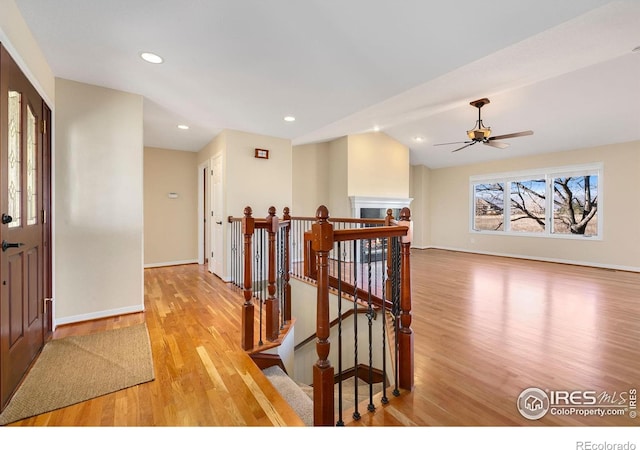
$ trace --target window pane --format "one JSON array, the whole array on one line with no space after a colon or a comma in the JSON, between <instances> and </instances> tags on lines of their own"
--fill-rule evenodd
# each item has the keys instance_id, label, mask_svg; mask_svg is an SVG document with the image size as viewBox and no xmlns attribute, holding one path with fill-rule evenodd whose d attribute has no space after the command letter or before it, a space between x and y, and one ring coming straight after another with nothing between
<instances>
[{"instance_id":1,"label":"window pane","mask_svg":"<svg viewBox=\"0 0 640 450\"><path fill-rule=\"evenodd\" d=\"M520 232L545 232L546 183L544 179L527 180L511 182L510 203L510 230Z\"/></svg>"},{"instance_id":2,"label":"window pane","mask_svg":"<svg viewBox=\"0 0 640 450\"><path fill-rule=\"evenodd\" d=\"M8 175L7 179L8 195L8 209L7 214L13 218L7 227L19 227L21 224L21 157L21 132L22 128L21 119L21 93L14 91L9 91L8 110L8 123L9 139L8 146Z\"/></svg>"},{"instance_id":3,"label":"window pane","mask_svg":"<svg viewBox=\"0 0 640 450\"><path fill-rule=\"evenodd\" d=\"M37 165L37 144L36 117L32 112L31 108L27 108L27 195L27 225L33 225L37 223L37 184L36 179Z\"/></svg>"},{"instance_id":4,"label":"window pane","mask_svg":"<svg viewBox=\"0 0 640 450\"><path fill-rule=\"evenodd\" d=\"M578 176L555 178L553 182L554 189L553 224L553 233L564 234L575 234L593 236L598 235L597 211L598 205L598 175L593 175Z\"/></svg>"},{"instance_id":5,"label":"window pane","mask_svg":"<svg viewBox=\"0 0 640 450\"><path fill-rule=\"evenodd\" d=\"M489 184L480 184L474 185L475 212L473 230L479 230L504 231L504 185L501 183L491 183Z\"/></svg>"}]
</instances>

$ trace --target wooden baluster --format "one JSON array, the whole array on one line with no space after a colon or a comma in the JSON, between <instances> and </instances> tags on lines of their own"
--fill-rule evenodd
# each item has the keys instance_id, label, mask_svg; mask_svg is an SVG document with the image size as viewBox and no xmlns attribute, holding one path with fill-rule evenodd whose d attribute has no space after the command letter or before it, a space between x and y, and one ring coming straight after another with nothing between
<instances>
[{"instance_id":1,"label":"wooden baluster","mask_svg":"<svg viewBox=\"0 0 640 450\"><path fill-rule=\"evenodd\" d=\"M275 214L277 210L273 206L268 209L269 214L266 219L267 223L268 243L268 297L265 303L266 313L266 328L265 332L267 340L272 341L277 340L279 333L279 309L278 300L275 296L276 292L276 236L279 226L279 219Z\"/></svg>"},{"instance_id":2,"label":"wooden baluster","mask_svg":"<svg viewBox=\"0 0 640 450\"><path fill-rule=\"evenodd\" d=\"M385 283L385 297L387 302L391 302L393 298L393 292L392 288L393 286L392 279L393 269L394 271L393 264L392 239L390 238L386 240L388 241L387 248L387 256L386 263L387 275ZM388 208L386 212L385 222L385 226L390 226L394 225L393 210Z\"/></svg>"},{"instance_id":3,"label":"wooden baluster","mask_svg":"<svg viewBox=\"0 0 640 450\"><path fill-rule=\"evenodd\" d=\"M316 332L317 336L316 347L318 358L313 368L314 418L314 426L334 426L334 370L328 358L330 349L329 337L330 333L328 255L333 247L333 225L328 222L329 214L327 207L323 205L316 210L316 221L312 226L312 248L317 255L317 323Z\"/></svg>"},{"instance_id":4,"label":"wooden baluster","mask_svg":"<svg viewBox=\"0 0 640 450\"><path fill-rule=\"evenodd\" d=\"M291 238L290 240L291 232L291 222L290 209L286 206L283 211L283 221L289 221L289 225L285 228L284 233L284 269L283 279L284 287L283 291L285 296L284 301L284 320L288 322L291 320L291 296L290 275L291 267L290 254Z\"/></svg>"},{"instance_id":5,"label":"wooden baluster","mask_svg":"<svg viewBox=\"0 0 640 450\"><path fill-rule=\"evenodd\" d=\"M254 344L254 305L252 299L252 238L255 227L255 220L252 216L252 210L248 205L244 210L244 216L242 220L242 230L244 237L244 290L243 290L245 302L243 305L242 318L242 349L247 350L252 349Z\"/></svg>"},{"instance_id":6,"label":"wooden baluster","mask_svg":"<svg viewBox=\"0 0 640 450\"><path fill-rule=\"evenodd\" d=\"M317 279L317 275L316 256L315 252L312 247L312 232L306 231L304 234L303 246L304 256L304 276L313 280Z\"/></svg>"},{"instance_id":7,"label":"wooden baluster","mask_svg":"<svg viewBox=\"0 0 640 450\"><path fill-rule=\"evenodd\" d=\"M410 209L405 207L401 210L400 219L397 225L406 226L409 228L407 236L402 237L401 246L401 286L400 309L399 320L400 324L398 336L399 356L399 387L408 390L413 390L414 384L414 353L413 332L411 328L411 289L410 266L410 247L412 239L412 223L410 217Z\"/></svg>"}]
</instances>

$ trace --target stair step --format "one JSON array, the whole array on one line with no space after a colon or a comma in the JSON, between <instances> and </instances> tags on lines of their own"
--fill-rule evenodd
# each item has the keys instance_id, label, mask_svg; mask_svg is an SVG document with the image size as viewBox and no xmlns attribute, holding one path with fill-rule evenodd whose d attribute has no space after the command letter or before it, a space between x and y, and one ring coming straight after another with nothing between
<instances>
[{"instance_id":1,"label":"stair step","mask_svg":"<svg viewBox=\"0 0 640 450\"><path fill-rule=\"evenodd\" d=\"M276 389L289 404L307 426L313 426L313 402L309 396L302 390L298 384L294 381L278 366L272 366L262 370L267 378Z\"/></svg>"},{"instance_id":2,"label":"stair step","mask_svg":"<svg viewBox=\"0 0 640 450\"><path fill-rule=\"evenodd\" d=\"M313 426L313 387L293 380L278 366L273 366L262 370L272 384L300 417L307 426ZM343 410L355 407L355 396L353 379L343 380L342 391L342 398ZM361 380L358 380L358 404L369 400L369 384ZM334 405L337 414L339 405L338 399L339 385L335 384L335 396ZM382 383L373 384L373 396L382 391Z\"/></svg>"}]
</instances>

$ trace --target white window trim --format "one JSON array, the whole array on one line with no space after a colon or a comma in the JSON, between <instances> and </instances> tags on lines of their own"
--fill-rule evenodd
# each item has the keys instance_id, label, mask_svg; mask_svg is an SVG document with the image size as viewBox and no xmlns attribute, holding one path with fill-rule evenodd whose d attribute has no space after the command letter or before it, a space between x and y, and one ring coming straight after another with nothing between
<instances>
[{"instance_id":1,"label":"white window trim","mask_svg":"<svg viewBox=\"0 0 640 450\"><path fill-rule=\"evenodd\" d=\"M474 175L469 178L469 232L473 234L480 234L500 236L514 236L599 241L603 240L604 220L604 179L603 174L605 165L601 162L596 163L536 169L481 175ZM554 178L570 176L579 176L587 173L598 175L598 186L597 235L581 235L557 233L552 233L553 223L553 195L546 195L545 213L547 226L543 232L529 232L511 231L509 218L511 209L510 194L510 187L512 182L538 178L546 180L546 192L554 193L552 183ZM491 183L504 183L504 231L484 230L474 230L475 208L475 185Z\"/></svg>"}]
</instances>

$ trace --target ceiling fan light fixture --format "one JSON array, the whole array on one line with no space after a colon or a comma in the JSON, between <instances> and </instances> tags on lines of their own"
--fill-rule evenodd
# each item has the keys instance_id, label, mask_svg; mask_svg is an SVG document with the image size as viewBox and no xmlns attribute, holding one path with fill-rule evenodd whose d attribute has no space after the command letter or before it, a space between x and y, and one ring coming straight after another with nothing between
<instances>
[{"instance_id":1,"label":"ceiling fan light fixture","mask_svg":"<svg viewBox=\"0 0 640 450\"><path fill-rule=\"evenodd\" d=\"M496 141L500 139L507 139L516 137L532 135L533 131L530 130L494 136L490 138L491 132L491 127L485 127L481 118L481 107L489 103L489 98L483 98L481 99L470 102L470 105L476 107L478 110L478 118L473 129L467 131L467 135L470 140L461 142L454 142L435 144L436 145L466 144L454 150L451 152L456 152L478 143L480 142L489 146L502 149L507 147L510 145Z\"/></svg>"},{"instance_id":2,"label":"ceiling fan light fixture","mask_svg":"<svg viewBox=\"0 0 640 450\"><path fill-rule=\"evenodd\" d=\"M481 140L488 139L491 133L491 128L484 126L481 120L476 122L476 126L471 130L467 130L467 135L469 139L476 140Z\"/></svg>"}]
</instances>

